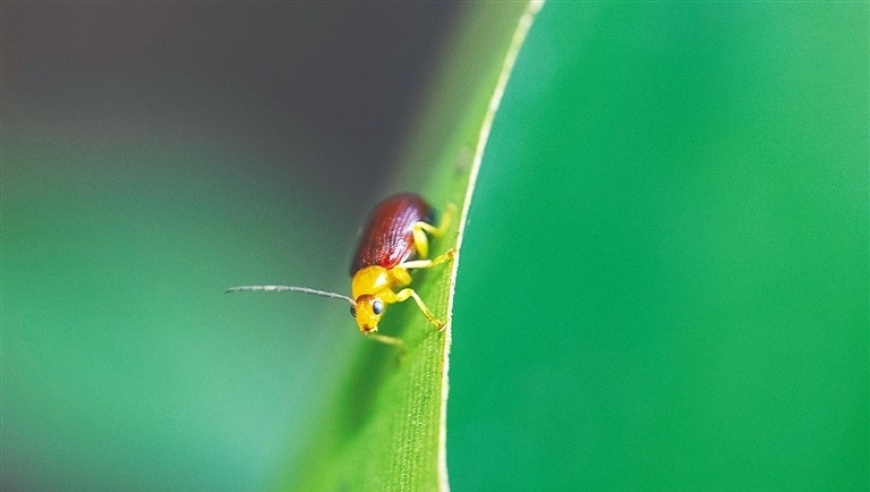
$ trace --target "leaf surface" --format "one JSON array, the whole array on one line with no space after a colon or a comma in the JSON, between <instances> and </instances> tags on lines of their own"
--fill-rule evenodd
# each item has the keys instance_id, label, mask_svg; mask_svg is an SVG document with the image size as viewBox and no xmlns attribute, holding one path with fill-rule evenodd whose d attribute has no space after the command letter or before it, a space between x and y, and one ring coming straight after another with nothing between
<instances>
[{"instance_id":1,"label":"leaf surface","mask_svg":"<svg viewBox=\"0 0 870 492\"><path fill-rule=\"evenodd\" d=\"M447 328L439 334L412 303L392 306L379 327L384 334L402 337L407 348L403 351L373 343L363 345L318 428L311 435L311 441L301 461L290 467L278 483L278 489L321 490L447 490L445 437L448 360L452 326L450 310L459 260L459 256L450 264L416 272L413 286L438 318L447 320ZM457 211L447 234L435 242L432 257L459 246L475 178L492 121L514 61L540 2L502 4L474 3L465 8L430 87L417 122L408 135L402 162L391 189L417 191L440 211L452 206Z\"/></svg>"}]
</instances>

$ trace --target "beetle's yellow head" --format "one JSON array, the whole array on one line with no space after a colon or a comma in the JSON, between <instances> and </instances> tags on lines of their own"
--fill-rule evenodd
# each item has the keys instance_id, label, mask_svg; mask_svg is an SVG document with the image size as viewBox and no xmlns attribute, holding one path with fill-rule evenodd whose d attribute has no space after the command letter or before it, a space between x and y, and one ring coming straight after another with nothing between
<instances>
[{"instance_id":1,"label":"beetle's yellow head","mask_svg":"<svg viewBox=\"0 0 870 492\"><path fill-rule=\"evenodd\" d=\"M355 318L360 331L365 334L377 331L377 326L385 311L386 307L385 303L378 297L369 294L365 294L359 296L351 307L351 313Z\"/></svg>"}]
</instances>

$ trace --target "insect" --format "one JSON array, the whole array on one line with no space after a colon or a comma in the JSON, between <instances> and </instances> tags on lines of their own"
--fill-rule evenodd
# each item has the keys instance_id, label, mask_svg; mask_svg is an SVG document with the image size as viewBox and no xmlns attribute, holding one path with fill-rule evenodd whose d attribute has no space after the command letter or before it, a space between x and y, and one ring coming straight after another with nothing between
<instances>
[{"instance_id":1,"label":"insect","mask_svg":"<svg viewBox=\"0 0 870 492\"><path fill-rule=\"evenodd\" d=\"M379 323L386 311L388 305L413 299L427 320L436 326L439 331L444 329L445 324L434 316L414 289L407 287L412 281L410 270L429 268L452 260L455 255L454 249L429 260L429 237L436 238L443 236L451 222L456 207L449 204L438 226L434 225L434 211L427 202L417 195L408 192L388 197L379 203L370 214L367 225L363 230L350 269L351 279L351 296L304 287L275 285L241 286L227 289L227 293L240 291L299 292L349 301L351 314L355 319L361 333L383 343L401 345L402 340L377 333Z\"/></svg>"}]
</instances>

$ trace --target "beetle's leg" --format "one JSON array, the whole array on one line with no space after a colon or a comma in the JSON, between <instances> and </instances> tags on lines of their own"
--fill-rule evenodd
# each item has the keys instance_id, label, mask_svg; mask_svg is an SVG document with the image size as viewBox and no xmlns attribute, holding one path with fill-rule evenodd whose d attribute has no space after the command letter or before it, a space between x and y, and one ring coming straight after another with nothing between
<instances>
[{"instance_id":1,"label":"beetle's leg","mask_svg":"<svg viewBox=\"0 0 870 492\"><path fill-rule=\"evenodd\" d=\"M412 229L414 240L414 246L417 252L417 255L421 258L426 258L428 255L428 238L425 232L423 226L429 226L429 224L422 222L417 222Z\"/></svg>"},{"instance_id":2,"label":"beetle's leg","mask_svg":"<svg viewBox=\"0 0 870 492\"><path fill-rule=\"evenodd\" d=\"M412 277L406 268L401 264L387 271L388 273L392 287L402 287L412 283ZM385 295L392 294L392 290L386 289L389 293Z\"/></svg>"},{"instance_id":3,"label":"beetle's leg","mask_svg":"<svg viewBox=\"0 0 870 492\"><path fill-rule=\"evenodd\" d=\"M436 326L436 327L440 332L446 327L445 323L438 320L433 315L416 292L413 289L407 288L396 293L395 302L399 302L407 300L409 298L413 298L419 308L427 319Z\"/></svg>"},{"instance_id":4,"label":"beetle's leg","mask_svg":"<svg viewBox=\"0 0 870 492\"><path fill-rule=\"evenodd\" d=\"M445 210L442 215L440 223L437 229L432 230L428 231L435 237L440 237L445 234L447 230L450 226L452 222L453 217L456 212L456 206L450 202L445 208Z\"/></svg>"},{"instance_id":5,"label":"beetle's leg","mask_svg":"<svg viewBox=\"0 0 870 492\"><path fill-rule=\"evenodd\" d=\"M378 333L370 332L365 334L369 338L375 341L389 345L397 346L404 352L405 348L404 343L401 339L380 334Z\"/></svg>"},{"instance_id":6,"label":"beetle's leg","mask_svg":"<svg viewBox=\"0 0 870 492\"><path fill-rule=\"evenodd\" d=\"M419 308L427 319L436 326L439 331L444 330L445 323L438 321L415 291L409 287L396 292L394 292L388 289L384 289L378 293L378 297L383 300L386 304L392 304L405 301L410 298L413 298ZM374 335L373 333L367 333L368 337Z\"/></svg>"},{"instance_id":7,"label":"beetle's leg","mask_svg":"<svg viewBox=\"0 0 870 492\"><path fill-rule=\"evenodd\" d=\"M452 249L431 260L427 259L409 261L400 264L397 266L406 269L418 269L427 268L452 260L456 253L456 249Z\"/></svg>"},{"instance_id":8,"label":"beetle's leg","mask_svg":"<svg viewBox=\"0 0 870 492\"><path fill-rule=\"evenodd\" d=\"M442 217L439 225L436 227L431 224L422 221L415 223L412 229L413 233L415 247L419 257L424 258L428 257L428 240L427 233L436 238L440 237L444 234L451 224L453 215L455 214L456 208L454 204L448 204Z\"/></svg>"}]
</instances>

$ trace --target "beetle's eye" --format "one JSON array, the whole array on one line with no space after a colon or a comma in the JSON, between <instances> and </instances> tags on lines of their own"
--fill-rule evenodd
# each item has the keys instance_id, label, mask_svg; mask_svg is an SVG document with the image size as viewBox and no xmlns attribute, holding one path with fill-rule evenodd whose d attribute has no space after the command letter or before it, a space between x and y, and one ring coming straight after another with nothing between
<instances>
[{"instance_id":1,"label":"beetle's eye","mask_svg":"<svg viewBox=\"0 0 870 492\"><path fill-rule=\"evenodd\" d=\"M384 307L382 301L378 299L379 300L375 300L372 304L372 310L375 315L380 315L383 311Z\"/></svg>"},{"instance_id":2,"label":"beetle's eye","mask_svg":"<svg viewBox=\"0 0 870 492\"><path fill-rule=\"evenodd\" d=\"M351 305L350 308L350 312L353 317L356 317L356 307L355 305Z\"/></svg>"}]
</instances>

